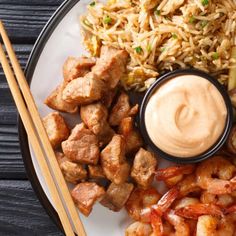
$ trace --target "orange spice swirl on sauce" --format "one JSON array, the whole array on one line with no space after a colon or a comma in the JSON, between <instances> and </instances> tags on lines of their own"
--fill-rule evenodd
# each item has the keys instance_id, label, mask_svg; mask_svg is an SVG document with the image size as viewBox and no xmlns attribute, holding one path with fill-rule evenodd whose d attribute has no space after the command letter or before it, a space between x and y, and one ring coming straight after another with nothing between
<instances>
[{"instance_id":1,"label":"orange spice swirl on sauce","mask_svg":"<svg viewBox=\"0 0 236 236\"><path fill-rule=\"evenodd\" d=\"M146 129L153 143L160 149L170 155L184 158L193 157L202 154L214 145L222 134L226 124L227 110L226 105L222 96L216 87L209 81L199 76L193 75L185 75L183 76L179 76L166 82L157 89L151 97L146 107L145 114L145 121Z\"/></svg>"}]
</instances>

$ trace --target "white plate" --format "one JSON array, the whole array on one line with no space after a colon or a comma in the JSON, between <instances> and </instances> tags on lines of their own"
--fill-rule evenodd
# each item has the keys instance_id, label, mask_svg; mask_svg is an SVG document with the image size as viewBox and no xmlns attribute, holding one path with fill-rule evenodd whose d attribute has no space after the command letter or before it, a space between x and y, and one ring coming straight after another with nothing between
<instances>
[{"instance_id":1,"label":"white plate","mask_svg":"<svg viewBox=\"0 0 236 236\"><path fill-rule=\"evenodd\" d=\"M68 56L80 56L86 54L82 42L79 25L79 16L84 13L89 2L88 0L69 0L62 5L50 20L41 34L36 44L30 57L26 72L27 79L31 82L31 89L40 113L42 117L52 111L44 104L44 100L57 85L63 80L62 71L62 67L64 62ZM131 222L124 209L120 213L115 213L105 208L99 204L96 204L90 216L87 218L80 214L88 236L119 236L124 235L125 229ZM53 207L53 203L39 167L34 155L33 151L29 148L26 135L23 127L21 121L19 123L19 130L23 157L29 178L40 200L53 219L59 224L59 220L57 215L55 212L56 206ZM69 123L72 125L79 122L79 118L76 114L72 119L70 114Z\"/></svg>"}]
</instances>

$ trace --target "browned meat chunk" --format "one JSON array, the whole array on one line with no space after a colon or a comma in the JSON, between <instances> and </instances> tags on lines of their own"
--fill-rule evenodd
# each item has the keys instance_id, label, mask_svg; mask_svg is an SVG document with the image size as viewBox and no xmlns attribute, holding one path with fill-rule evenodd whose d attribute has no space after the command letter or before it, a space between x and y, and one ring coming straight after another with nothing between
<instances>
[{"instance_id":1,"label":"browned meat chunk","mask_svg":"<svg viewBox=\"0 0 236 236\"><path fill-rule=\"evenodd\" d=\"M61 143L63 141L67 139L70 133L70 131L63 117L57 112L54 112L47 115L47 116L43 118L43 123L49 138L51 144L53 148L54 148L58 147Z\"/></svg>"},{"instance_id":2,"label":"browned meat chunk","mask_svg":"<svg viewBox=\"0 0 236 236\"><path fill-rule=\"evenodd\" d=\"M125 183L118 185L112 182L106 192L105 196L104 197L100 203L111 210L116 211L120 211L123 207L127 201L134 187L133 184L129 183Z\"/></svg>"},{"instance_id":3,"label":"browned meat chunk","mask_svg":"<svg viewBox=\"0 0 236 236\"><path fill-rule=\"evenodd\" d=\"M96 62L95 58L81 57L77 58L73 57L68 57L63 66L63 72L64 80L67 82L69 82L74 79L85 76L90 70L92 66L94 66Z\"/></svg>"},{"instance_id":4,"label":"browned meat chunk","mask_svg":"<svg viewBox=\"0 0 236 236\"><path fill-rule=\"evenodd\" d=\"M72 103L69 103L63 100L62 97L62 93L66 85L66 83L62 83L64 84L59 85L46 99L44 102L46 105L52 109L57 110L62 112L75 113L78 111L78 106Z\"/></svg>"},{"instance_id":5,"label":"browned meat chunk","mask_svg":"<svg viewBox=\"0 0 236 236\"><path fill-rule=\"evenodd\" d=\"M116 87L126 69L126 65L128 56L127 52L123 50L119 50L108 46L103 46L101 49L101 56L97 61L96 65L92 68L92 71L95 77L101 79L107 83L105 84L109 86L108 87L112 89Z\"/></svg>"},{"instance_id":6,"label":"browned meat chunk","mask_svg":"<svg viewBox=\"0 0 236 236\"><path fill-rule=\"evenodd\" d=\"M95 135L97 136L101 146L108 143L112 138L114 134L114 132L109 125L107 121L108 114L108 110L107 109L102 103L98 102L99 103L89 104L91 105L82 106L80 110L80 115L82 120Z\"/></svg>"},{"instance_id":7,"label":"browned meat chunk","mask_svg":"<svg viewBox=\"0 0 236 236\"><path fill-rule=\"evenodd\" d=\"M89 165L88 168L89 173L89 177L92 179L96 179L105 178L105 177L102 167L98 165L94 166L95 165Z\"/></svg>"},{"instance_id":8,"label":"browned meat chunk","mask_svg":"<svg viewBox=\"0 0 236 236\"><path fill-rule=\"evenodd\" d=\"M116 89L112 89L114 90L110 90L105 92L103 97L101 101L102 103L102 105L103 103L105 107L110 108L112 104L113 100L114 99L116 95L118 90Z\"/></svg>"},{"instance_id":9,"label":"browned meat chunk","mask_svg":"<svg viewBox=\"0 0 236 236\"><path fill-rule=\"evenodd\" d=\"M72 191L71 194L74 201L79 210L86 216L89 216L92 210L92 208L96 201L98 201L102 198L105 193L105 191L103 187L101 187L95 183L91 183L85 182L86 183L81 183L76 186Z\"/></svg>"},{"instance_id":10,"label":"browned meat chunk","mask_svg":"<svg viewBox=\"0 0 236 236\"><path fill-rule=\"evenodd\" d=\"M130 167L126 160L125 155L125 142L122 136L118 135L114 135L110 143L105 147L101 153L101 162L103 170L107 178L111 181L117 184L119 184L124 183L127 179L129 174L130 168Z\"/></svg>"},{"instance_id":11,"label":"browned meat chunk","mask_svg":"<svg viewBox=\"0 0 236 236\"><path fill-rule=\"evenodd\" d=\"M145 189L149 188L153 180L157 164L157 161L154 155L148 151L145 150L141 148L135 157L131 173L131 177L136 181L139 186Z\"/></svg>"},{"instance_id":12,"label":"browned meat chunk","mask_svg":"<svg viewBox=\"0 0 236 236\"><path fill-rule=\"evenodd\" d=\"M76 163L72 162L62 153L57 152L56 155L60 168L66 180L67 181L73 184L77 184L79 181L84 180L87 178L87 172L83 166L83 165Z\"/></svg>"},{"instance_id":13,"label":"browned meat chunk","mask_svg":"<svg viewBox=\"0 0 236 236\"><path fill-rule=\"evenodd\" d=\"M129 101L129 96L125 93L123 91L119 97L116 103L112 109L109 119L109 122L111 126L118 126L123 118L129 116L130 109L131 109Z\"/></svg>"},{"instance_id":14,"label":"browned meat chunk","mask_svg":"<svg viewBox=\"0 0 236 236\"><path fill-rule=\"evenodd\" d=\"M81 124L77 125L76 125L68 139L62 143L62 148L64 153L71 161L76 162L83 164L97 164L99 157L100 152L97 138L89 129L88 130L82 122Z\"/></svg>"},{"instance_id":15,"label":"browned meat chunk","mask_svg":"<svg viewBox=\"0 0 236 236\"><path fill-rule=\"evenodd\" d=\"M80 77L71 81L72 82L68 83L64 90L63 89L62 99L69 103L71 103L79 105L83 105L91 103L96 101L102 98L104 91L105 86L103 81L102 80L93 78L92 74L90 73L84 77Z\"/></svg>"},{"instance_id":16,"label":"browned meat chunk","mask_svg":"<svg viewBox=\"0 0 236 236\"><path fill-rule=\"evenodd\" d=\"M126 143L126 154L130 154L138 151L140 147L144 146L143 145L143 141L141 136L137 129L134 126L134 122L132 117L127 117L122 120L119 126L118 133L124 136Z\"/></svg>"}]
</instances>

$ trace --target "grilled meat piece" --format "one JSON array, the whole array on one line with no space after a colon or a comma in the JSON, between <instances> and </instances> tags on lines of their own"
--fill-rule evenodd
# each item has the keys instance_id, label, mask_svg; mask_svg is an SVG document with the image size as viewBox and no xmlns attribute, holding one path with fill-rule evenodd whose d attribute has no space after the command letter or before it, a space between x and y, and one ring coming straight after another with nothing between
<instances>
[{"instance_id":1,"label":"grilled meat piece","mask_svg":"<svg viewBox=\"0 0 236 236\"><path fill-rule=\"evenodd\" d=\"M108 143L112 138L114 134L114 132L107 122L108 112L107 108L100 102L96 103L90 105L82 106L80 110L80 115L82 120L95 135L97 136L101 146Z\"/></svg>"},{"instance_id":2,"label":"grilled meat piece","mask_svg":"<svg viewBox=\"0 0 236 236\"><path fill-rule=\"evenodd\" d=\"M75 163L69 160L63 153L57 152L56 155L60 168L66 180L67 181L73 184L76 184L82 180L85 180L87 177L87 172L85 168L81 164Z\"/></svg>"},{"instance_id":3,"label":"grilled meat piece","mask_svg":"<svg viewBox=\"0 0 236 236\"><path fill-rule=\"evenodd\" d=\"M149 188L153 180L157 164L157 161L153 153L150 152L145 150L142 148L140 148L140 149L136 155L134 160L132 169L131 173L131 177L135 180L140 187L145 189Z\"/></svg>"},{"instance_id":4,"label":"grilled meat piece","mask_svg":"<svg viewBox=\"0 0 236 236\"><path fill-rule=\"evenodd\" d=\"M94 164L96 165L99 159L99 153L100 155L98 140L96 136L88 129L86 127L82 122L81 124L74 126L76 127L72 130L71 134L68 139L62 143L62 147L63 151L67 158L69 158L71 161L83 164Z\"/></svg>"},{"instance_id":5,"label":"grilled meat piece","mask_svg":"<svg viewBox=\"0 0 236 236\"><path fill-rule=\"evenodd\" d=\"M101 200L101 199L105 193L105 192L104 188L96 184L97 183L83 182L85 183L80 183L72 190L71 194L74 201L79 210L86 216L89 216L95 203L97 201Z\"/></svg>"},{"instance_id":6,"label":"grilled meat piece","mask_svg":"<svg viewBox=\"0 0 236 236\"><path fill-rule=\"evenodd\" d=\"M134 187L133 184L129 183L125 183L118 185L112 182L107 190L105 195L100 203L104 206L108 208L113 211L120 211L123 207L127 201Z\"/></svg>"},{"instance_id":7,"label":"grilled meat piece","mask_svg":"<svg viewBox=\"0 0 236 236\"><path fill-rule=\"evenodd\" d=\"M101 153L101 162L103 170L105 174L108 179L116 184L120 184L125 182L127 179L129 174L130 168L130 167L126 160L125 155L125 142L122 136L118 135L114 135L112 139L109 144L105 147Z\"/></svg>"},{"instance_id":8,"label":"grilled meat piece","mask_svg":"<svg viewBox=\"0 0 236 236\"><path fill-rule=\"evenodd\" d=\"M62 99L62 93L65 87L66 87L66 83L63 83L57 87L46 99L44 102L46 105L52 109L57 110L63 112L71 113L75 113L78 111L78 107L76 104L70 103L67 102Z\"/></svg>"},{"instance_id":9,"label":"grilled meat piece","mask_svg":"<svg viewBox=\"0 0 236 236\"><path fill-rule=\"evenodd\" d=\"M126 69L126 65L128 57L128 53L124 50L115 49L115 48L108 46L102 46L101 51L101 55L96 64L92 69L92 72L95 77L100 79L106 82L106 84L110 89L114 89L117 85Z\"/></svg>"},{"instance_id":10,"label":"grilled meat piece","mask_svg":"<svg viewBox=\"0 0 236 236\"><path fill-rule=\"evenodd\" d=\"M123 118L129 116L130 109L131 109L129 101L129 97L126 93L122 92L113 108L112 109L109 119L109 122L111 126L118 126Z\"/></svg>"},{"instance_id":11,"label":"grilled meat piece","mask_svg":"<svg viewBox=\"0 0 236 236\"><path fill-rule=\"evenodd\" d=\"M105 177L102 167L99 165L88 165L89 177L89 178L94 179L98 179L105 178Z\"/></svg>"},{"instance_id":12,"label":"grilled meat piece","mask_svg":"<svg viewBox=\"0 0 236 236\"><path fill-rule=\"evenodd\" d=\"M61 142L67 139L70 133L70 131L63 117L57 112L53 112L44 117L43 119L43 123L49 138L51 144L53 148L58 148L56 147L60 146Z\"/></svg>"},{"instance_id":13,"label":"grilled meat piece","mask_svg":"<svg viewBox=\"0 0 236 236\"><path fill-rule=\"evenodd\" d=\"M67 83L79 77L83 77L84 76L90 71L91 67L95 65L96 61L96 59L95 58L81 57L77 58L73 57L68 57L63 66L63 75L64 79Z\"/></svg>"},{"instance_id":14,"label":"grilled meat piece","mask_svg":"<svg viewBox=\"0 0 236 236\"><path fill-rule=\"evenodd\" d=\"M62 99L67 102L79 105L82 105L89 104L98 100L102 98L104 92L105 86L104 82L102 80L94 78L94 76L90 73L89 73L84 77L80 77L71 81L71 82L67 84L63 91L62 95Z\"/></svg>"},{"instance_id":15,"label":"grilled meat piece","mask_svg":"<svg viewBox=\"0 0 236 236\"><path fill-rule=\"evenodd\" d=\"M119 126L118 131L119 134L123 135L124 138L126 142L126 154L130 154L138 151L143 145L143 141L141 136L139 132L135 127L134 125L134 121L132 117L127 117L122 120Z\"/></svg>"}]
</instances>

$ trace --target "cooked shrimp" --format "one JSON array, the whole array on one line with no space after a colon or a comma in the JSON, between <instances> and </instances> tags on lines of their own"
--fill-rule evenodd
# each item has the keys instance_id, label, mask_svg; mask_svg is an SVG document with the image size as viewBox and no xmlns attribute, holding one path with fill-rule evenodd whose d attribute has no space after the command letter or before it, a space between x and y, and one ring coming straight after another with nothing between
<instances>
[{"instance_id":1,"label":"cooked shrimp","mask_svg":"<svg viewBox=\"0 0 236 236\"><path fill-rule=\"evenodd\" d=\"M199 200L196 198L189 197L185 197L181 199L176 202L174 208L175 210L186 207L186 206L193 205L199 203Z\"/></svg>"},{"instance_id":2,"label":"cooked shrimp","mask_svg":"<svg viewBox=\"0 0 236 236\"><path fill-rule=\"evenodd\" d=\"M181 175L190 174L194 171L194 165L185 165L181 166L173 166L157 170L156 175L156 179L159 180L164 180L177 176Z\"/></svg>"},{"instance_id":3,"label":"cooked shrimp","mask_svg":"<svg viewBox=\"0 0 236 236\"><path fill-rule=\"evenodd\" d=\"M223 216L223 213L220 207L213 204L208 204L198 203L196 204L187 206L176 210L176 214L182 217L192 219L196 219L200 216L205 215L219 216Z\"/></svg>"},{"instance_id":4,"label":"cooked shrimp","mask_svg":"<svg viewBox=\"0 0 236 236\"><path fill-rule=\"evenodd\" d=\"M169 210L164 214L164 218L174 227L175 231L176 232L172 235L179 236L189 236L190 234L190 230L189 225L185 222L184 218L180 217L181 216L176 215L174 210Z\"/></svg>"},{"instance_id":5,"label":"cooked shrimp","mask_svg":"<svg viewBox=\"0 0 236 236\"><path fill-rule=\"evenodd\" d=\"M179 195L179 189L177 187L173 187L167 192L163 195L156 205L153 205L152 207L161 217L165 211L166 212L172 204L177 198Z\"/></svg>"},{"instance_id":6,"label":"cooked shrimp","mask_svg":"<svg viewBox=\"0 0 236 236\"><path fill-rule=\"evenodd\" d=\"M232 184L230 181L236 169L236 167L227 160L220 156L215 157L207 160L201 163L198 167L196 172L197 176L197 182L200 187L206 190L210 193L215 194L224 194L231 193L232 191ZM214 178L214 176L216 176L219 178Z\"/></svg>"},{"instance_id":7,"label":"cooked shrimp","mask_svg":"<svg viewBox=\"0 0 236 236\"><path fill-rule=\"evenodd\" d=\"M229 207L224 210L224 212L225 214L236 213L236 205L233 205Z\"/></svg>"},{"instance_id":8,"label":"cooked shrimp","mask_svg":"<svg viewBox=\"0 0 236 236\"><path fill-rule=\"evenodd\" d=\"M151 225L146 223L138 222L138 221L133 223L129 226L128 227L125 232L125 236L149 236L151 235L153 231Z\"/></svg>"},{"instance_id":9,"label":"cooked shrimp","mask_svg":"<svg viewBox=\"0 0 236 236\"><path fill-rule=\"evenodd\" d=\"M197 229L196 236L233 236L234 232L234 225L230 218L226 217L219 219L215 217L209 215L205 215L199 217L197 225Z\"/></svg>"},{"instance_id":10,"label":"cooked shrimp","mask_svg":"<svg viewBox=\"0 0 236 236\"><path fill-rule=\"evenodd\" d=\"M230 194L226 194L220 195L212 194L206 191L203 191L201 195L200 199L202 203L211 204L211 203L222 207L226 207L234 203L234 199Z\"/></svg>"},{"instance_id":11,"label":"cooked shrimp","mask_svg":"<svg viewBox=\"0 0 236 236\"><path fill-rule=\"evenodd\" d=\"M184 179L177 184L177 185L179 189L180 195L183 196L183 197L188 195L189 193L198 192L201 190L199 186L197 185L196 176L193 174L186 176L185 179Z\"/></svg>"},{"instance_id":12,"label":"cooked shrimp","mask_svg":"<svg viewBox=\"0 0 236 236\"><path fill-rule=\"evenodd\" d=\"M141 214L142 210L147 208L149 209L152 205L156 204L161 197L161 196L157 191L156 189L152 188L145 190L137 188L131 193L131 194L125 206L128 213L130 217L137 221L147 221L144 219L142 219ZM148 220L149 222L149 218L148 216Z\"/></svg>"},{"instance_id":13,"label":"cooked shrimp","mask_svg":"<svg viewBox=\"0 0 236 236\"><path fill-rule=\"evenodd\" d=\"M150 215L150 219L153 231L153 235L156 236L162 236L164 232L164 229L161 216L154 210L152 208Z\"/></svg>"},{"instance_id":14,"label":"cooked shrimp","mask_svg":"<svg viewBox=\"0 0 236 236\"><path fill-rule=\"evenodd\" d=\"M164 194L158 202L158 203L151 206L152 207L147 207L141 210L140 217L143 222L149 222L150 220L151 211L153 210L160 216L162 216L164 212L168 209L177 198L179 194L179 192L178 188L174 187Z\"/></svg>"},{"instance_id":15,"label":"cooked shrimp","mask_svg":"<svg viewBox=\"0 0 236 236\"><path fill-rule=\"evenodd\" d=\"M183 179L184 175L177 175L177 176L170 178L167 179L163 181L166 185L169 189L170 188L174 186L178 183Z\"/></svg>"}]
</instances>

